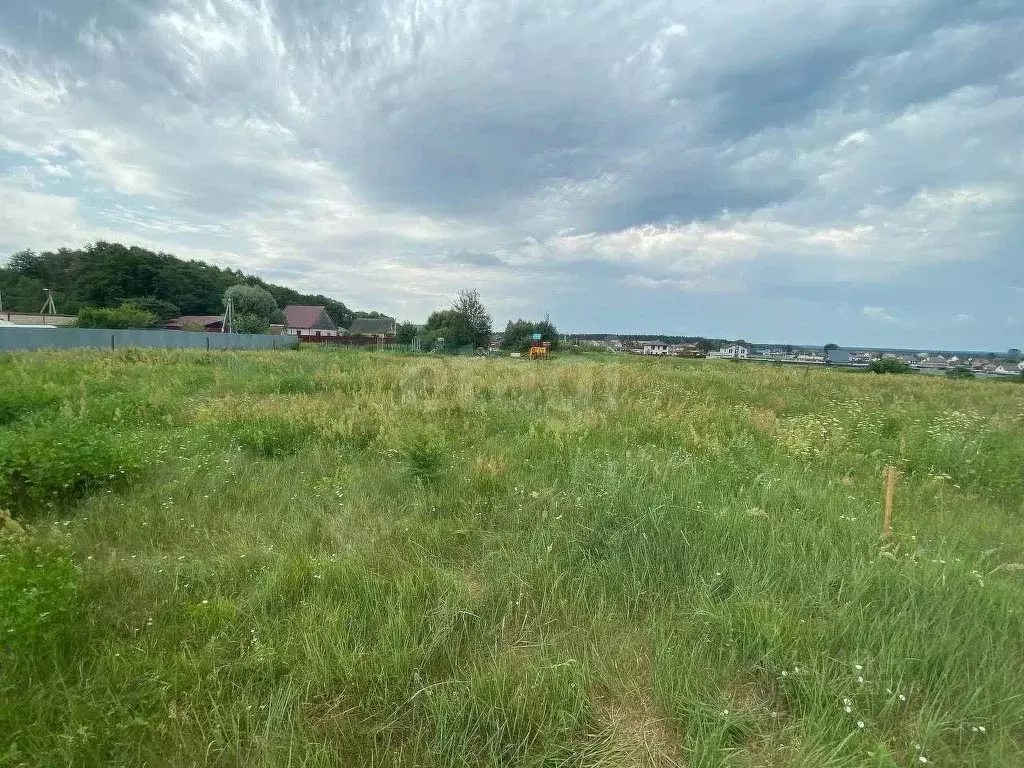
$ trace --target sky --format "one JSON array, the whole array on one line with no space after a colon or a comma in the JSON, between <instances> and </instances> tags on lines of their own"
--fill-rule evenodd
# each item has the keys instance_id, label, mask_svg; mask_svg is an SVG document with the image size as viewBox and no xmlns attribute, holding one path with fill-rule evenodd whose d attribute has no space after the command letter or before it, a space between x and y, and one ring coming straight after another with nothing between
<instances>
[{"instance_id":1,"label":"sky","mask_svg":"<svg viewBox=\"0 0 1024 768\"><path fill-rule=\"evenodd\" d=\"M254 273L266 279L420 323L462 288L477 288L499 327L516 318L550 318L562 331L700 335L803 343L1003 350L1024 345L1024 7L1020 0L448 0L0 0L0 255L108 240L139 245Z\"/></svg>"}]
</instances>

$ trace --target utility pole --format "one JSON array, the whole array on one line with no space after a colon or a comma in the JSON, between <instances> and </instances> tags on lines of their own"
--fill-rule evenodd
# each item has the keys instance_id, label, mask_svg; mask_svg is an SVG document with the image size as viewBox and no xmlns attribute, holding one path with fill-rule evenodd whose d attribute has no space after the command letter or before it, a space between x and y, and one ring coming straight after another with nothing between
<instances>
[{"instance_id":1,"label":"utility pole","mask_svg":"<svg viewBox=\"0 0 1024 768\"><path fill-rule=\"evenodd\" d=\"M222 322L222 333L231 333L233 329L234 312L233 311L232 297L228 296L226 299L226 307L224 316Z\"/></svg>"},{"instance_id":2,"label":"utility pole","mask_svg":"<svg viewBox=\"0 0 1024 768\"><path fill-rule=\"evenodd\" d=\"M42 308L41 312L44 316L47 314L57 315L57 312L53 301L51 289L45 288L44 291L46 294L46 300Z\"/></svg>"}]
</instances>

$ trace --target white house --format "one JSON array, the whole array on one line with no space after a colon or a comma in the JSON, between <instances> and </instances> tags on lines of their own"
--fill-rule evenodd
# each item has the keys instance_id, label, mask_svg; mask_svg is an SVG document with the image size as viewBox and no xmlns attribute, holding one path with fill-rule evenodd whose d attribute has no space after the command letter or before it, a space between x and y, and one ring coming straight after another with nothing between
<instances>
[{"instance_id":1,"label":"white house","mask_svg":"<svg viewBox=\"0 0 1024 768\"><path fill-rule=\"evenodd\" d=\"M1024 368L1010 363L1004 363L995 368L994 373L1002 375L1019 375L1021 371L1024 371Z\"/></svg>"},{"instance_id":2,"label":"white house","mask_svg":"<svg viewBox=\"0 0 1024 768\"><path fill-rule=\"evenodd\" d=\"M748 359L750 352L750 348L740 344L735 344L723 348L717 352L713 352L709 353L708 357L718 359Z\"/></svg>"},{"instance_id":3,"label":"white house","mask_svg":"<svg viewBox=\"0 0 1024 768\"><path fill-rule=\"evenodd\" d=\"M669 350L669 345L663 341L659 340L653 340L651 341L644 341L640 343L641 351L641 355L667 355Z\"/></svg>"}]
</instances>

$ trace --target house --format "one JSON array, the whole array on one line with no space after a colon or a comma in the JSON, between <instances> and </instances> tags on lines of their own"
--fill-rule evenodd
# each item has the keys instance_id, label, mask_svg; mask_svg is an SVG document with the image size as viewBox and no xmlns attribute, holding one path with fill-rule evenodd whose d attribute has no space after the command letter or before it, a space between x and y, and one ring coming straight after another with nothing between
<instances>
[{"instance_id":1,"label":"house","mask_svg":"<svg viewBox=\"0 0 1024 768\"><path fill-rule=\"evenodd\" d=\"M202 330L209 333L219 333L223 331L223 315L185 315L168 320L165 326L167 330Z\"/></svg>"},{"instance_id":2,"label":"house","mask_svg":"<svg viewBox=\"0 0 1024 768\"><path fill-rule=\"evenodd\" d=\"M949 363L944 356L939 355L932 357L926 357L918 361L918 366L923 369L938 370L944 370L950 367Z\"/></svg>"},{"instance_id":3,"label":"house","mask_svg":"<svg viewBox=\"0 0 1024 768\"><path fill-rule=\"evenodd\" d=\"M393 318L385 317L377 317L373 318L355 318L349 330L349 336L359 336L370 337L387 341L393 341L396 334L396 322Z\"/></svg>"},{"instance_id":4,"label":"house","mask_svg":"<svg viewBox=\"0 0 1024 768\"><path fill-rule=\"evenodd\" d=\"M991 372L1001 375L1011 375L1018 376L1024 369L1024 368L1018 366L1010 363L1004 363L999 365Z\"/></svg>"},{"instance_id":5,"label":"house","mask_svg":"<svg viewBox=\"0 0 1024 768\"><path fill-rule=\"evenodd\" d=\"M670 346L665 342L660 340L651 340L649 341L643 341L639 343L640 349L640 353L643 355L667 355Z\"/></svg>"},{"instance_id":6,"label":"house","mask_svg":"<svg viewBox=\"0 0 1024 768\"><path fill-rule=\"evenodd\" d=\"M716 352L712 352L708 354L708 358L719 359L748 359L750 352L749 348L741 344L735 344L723 348Z\"/></svg>"},{"instance_id":7,"label":"house","mask_svg":"<svg viewBox=\"0 0 1024 768\"><path fill-rule=\"evenodd\" d=\"M829 349L825 355L825 363L832 365L850 365L854 364L853 354L848 351L836 349Z\"/></svg>"},{"instance_id":8,"label":"house","mask_svg":"<svg viewBox=\"0 0 1024 768\"><path fill-rule=\"evenodd\" d=\"M675 356L687 358L699 358L705 356L699 345L690 343L674 345L669 352Z\"/></svg>"},{"instance_id":9,"label":"house","mask_svg":"<svg viewBox=\"0 0 1024 768\"><path fill-rule=\"evenodd\" d=\"M330 317L324 306L290 305L284 308L284 333L302 338L322 338L337 337L344 333L344 329L340 329Z\"/></svg>"}]
</instances>

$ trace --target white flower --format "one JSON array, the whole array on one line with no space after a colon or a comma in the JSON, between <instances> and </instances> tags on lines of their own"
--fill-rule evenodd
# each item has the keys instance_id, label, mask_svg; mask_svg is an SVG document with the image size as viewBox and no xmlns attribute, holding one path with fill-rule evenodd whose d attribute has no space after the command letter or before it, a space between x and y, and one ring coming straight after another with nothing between
<instances>
[{"instance_id":1,"label":"white flower","mask_svg":"<svg viewBox=\"0 0 1024 768\"><path fill-rule=\"evenodd\" d=\"M788 676L788 672L784 670L781 673L782 677L786 677Z\"/></svg>"},{"instance_id":2,"label":"white flower","mask_svg":"<svg viewBox=\"0 0 1024 768\"><path fill-rule=\"evenodd\" d=\"M860 684L864 684L865 680L863 676L858 676L857 678L857 682Z\"/></svg>"},{"instance_id":3,"label":"white flower","mask_svg":"<svg viewBox=\"0 0 1024 768\"><path fill-rule=\"evenodd\" d=\"M848 705L844 706L844 710L847 714L852 713L852 706Z\"/></svg>"},{"instance_id":4,"label":"white flower","mask_svg":"<svg viewBox=\"0 0 1024 768\"><path fill-rule=\"evenodd\" d=\"M902 693L898 694L899 701L906 701L906 696L903 694Z\"/></svg>"},{"instance_id":5,"label":"white flower","mask_svg":"<svg viewBox=\"0 0 1024 768\"><path fill-rule=\"evenodd\" d=\"M918 762L924 764L929 762L927 758L923 755L919 755L918 758Z\"/></svg>"},{"instance_id":6,"label":"white flower","mask_svg":"<svg viewBox=\"0 0 1024 768\"><path fill-rule=\"evenodd\" d=\"M864 729L865 725L864 721L858 720L857 725L859 729Z\"/></svg>"},{"instance_id":7,"label":"white flower","mask_svg":"<svg viewBox=\"0 0 1024 768\"><path fill-rule=\"evenodd\" d=\"M978 726L978 730L983 733L987 732L985 726Z\"/></svg>"},{"instance_id":8,"label":"white flower","mask_svg":"<svg viewBox=\"0 0 1024 768\"><path fill-rule=\"evenodd\" d=\"M729 714L729 710L728 709L724 709L722 712L723 715L727 715Z\"/></svg>"},{"instance_id":9,"label":"white flower","mask_svg":"<svg viewBox=\"0 0 1024 768\"><path fill-rule=\"evenodd\" d=\"M201 601L202 606L203 605L207 605L209 602L208 598Z\"/></svg>"},{"instance_id":10,"label":"white flower","mask_svg":"<svg viewBox=\"0 0 1024 768\"><path fill-rule=\"evenodd\" d=\"M860 664L855 664L854 666L857 671L861 671L863 670L863 666Z\"/></svg>"},{"instance_id":11,"label":"white flower","mask_svg":"<svg viewBox=\"0 0 1024 768\"><path fill-rule=\"evenodd\" d=\"M848 706L852 706L852 701L849 697L844 697L843 700L844 705Z\"/></svg>"}]
</instances>

